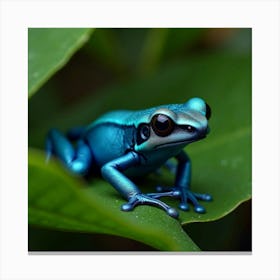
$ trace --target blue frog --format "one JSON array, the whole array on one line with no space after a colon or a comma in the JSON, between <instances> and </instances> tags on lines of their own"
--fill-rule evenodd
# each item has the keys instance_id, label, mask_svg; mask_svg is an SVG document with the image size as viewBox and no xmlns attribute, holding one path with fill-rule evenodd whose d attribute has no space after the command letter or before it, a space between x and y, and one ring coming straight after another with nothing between
<instances>
[{"instance_id":1,"label":"blue frog","mask_svg":"<svg viewBox=\"0 0 280 280\"><path fill-rule=\"evenodd\" d=\"M178 218L179 212L160 200L161 197L174 197L180 199L179 208L184 211L189 210L188 202L192 203L197 213L205 213L205 209L197 200L212 201L211 195L196 193L190 190L191 168L191 163L190 159L183 149L188 144L205 138L209 131L208 121L211 114L211 109L203 99L195 97L182 104L170 104L137 111L120 110L106 113L87 126L71 129L66 136L56 129L49 130L46 143L47 159L53 154L59 158L68 169L75 174L84 175L88 174L94 167L101 171L103 178L111 184L128 202L120 206L123 211L133 210L137 205L151 205L164 209L171 217ZM162 167L173 157L177 160L175 182L173 187L168 188L157 186L157 192L144 194L133 181L133 177L141 177Z\"/></svg>"}]
</instances>

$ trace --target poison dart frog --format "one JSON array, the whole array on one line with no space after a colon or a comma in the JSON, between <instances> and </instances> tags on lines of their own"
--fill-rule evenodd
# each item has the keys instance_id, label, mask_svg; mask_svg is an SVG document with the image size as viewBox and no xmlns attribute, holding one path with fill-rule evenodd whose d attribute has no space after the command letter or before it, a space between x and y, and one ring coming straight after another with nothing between
<instances>
[{"instance_id":1,"label":"poison dart frog","mask_svg":"<svg viewBox=\"0 0 280 280\"><path fill-rule=\"evenodd\" d=\"M190 190L191 168L191 160L184 150L185 146L191 143L205 138L209 132L208 120L211 114L211 109L203 99L195 97L182 104L170 104L137 111L121 110L106 113L88 125L83 127L73 128L65 135L56 129L50 130L47 137L46 144L47 160L53 154L61 160L68 170L75 174L84 175L88 174L93 167L98 169L105 180L111 184L127 202L121 206L121 210L126 211L132 210L138 205L150 205L158 207L166 211L171 217L178 218L179 212L160 200L161 197L174 197L179 199L179 208L184 211L189 210L189 201L193 204L195 213L203 213L207 210L198 202L199 200L208 201L212 200L211 195L207 194L196 193ZM177 161L174 186L168 188L157 186L157 192L144 194L133 181L133 177L141 177L158 169L166 164L173 156Z\"/></svg>"}]
</instances>

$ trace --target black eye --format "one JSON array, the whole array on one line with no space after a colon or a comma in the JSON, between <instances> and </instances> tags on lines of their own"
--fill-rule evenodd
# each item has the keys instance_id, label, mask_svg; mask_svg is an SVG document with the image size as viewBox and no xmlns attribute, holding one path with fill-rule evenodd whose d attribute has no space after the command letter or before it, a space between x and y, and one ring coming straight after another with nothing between
<instances>
[{"instance_id":1,"label":"black eye","mask_svg":"<svg viewBox=\"0 0 280 280\"><path fill-rule=\"evenodd\" d=\"M211 116L211 110L210 106L206 103L206 116L207 120L209 120Z\"/></svg>"},{"instance_id":2,"label":"black eye","mask_svg":"<svg viewBox=\"0 0 280 280\"><path fill-rule=\"evenodd\" d=\"M195 132L196 129L194 129L196 128L190 125L188 125L187 124L186 129L189 133L191 133Z\"/></svg>"},{"instance_id":3,"label":"black eye","mask_svg":"<svg viewBox=\"0 0 280 280\"><path fill-rule=\"evenodd\" d=\"M174 122L167 116L162 114L158 114L153 117L151 122L152 126L153 129L156 134L157 135L162 137L167 136L174 130Z\"/></svg>"}]
</instances>

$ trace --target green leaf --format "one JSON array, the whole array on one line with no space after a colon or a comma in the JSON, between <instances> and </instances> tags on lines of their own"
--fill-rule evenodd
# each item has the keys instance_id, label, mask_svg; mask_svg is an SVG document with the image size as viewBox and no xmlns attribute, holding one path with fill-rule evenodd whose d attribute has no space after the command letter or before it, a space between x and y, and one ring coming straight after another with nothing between
<instances>
[{"instance_id":1,"label":"green leaf","mask_svg":"<svg viewBox=\"0 0 280 280\"><path fill-rule=\"evenodd\" d=\"M90 37L92 30L85 28L73 28L29 28L28 31L28 93L29 97L37 91L40 86L44 83L55 73L64 66L77 49L79 49Z\"/></svg>"},{"instance_id":2,"label":"green leaf","mask_svg":"<svg viewBox=\"0 0 280 280\"><path fill-rule=\"evenodd\" d=\"M183 28L151 28L153 29L148 29L148 33L141 54L142 58L141 59L140 67L139 71L146 74L155 71L158 65L164 60L169 60L173 57L179 57L184 52L194 46L202 37L203 33L205 33L207 29L193 28L181 29Z\"/></svg>"},{"instance_id":3,"label":"green leaf","mask_svg":"<svg viewBox=\"0 0 280 280\"><path fill-rule=\"evenodd\" d=\"M168 216L162 210L147 206L140 207L129 213L120 211L120 207L123 201L116 193L111 186L102 180L96 179L92 187L89 187L84 181L69 176L59 163L52 161L47 165L44 161L44 154L36 150L29 150L29 163L28 174L29 178L28 197L28 205L29 223L63 230L68 230L84 232L97 232L118 235L126 237L140 241L160 250L187 251L197 251L199 249L182 229L178 221Z\"/></svg>"},{"instance_id":4,"label":"green leaf","mask_svg":"<svg viewBox=\"0 0 280 280\"><path fill-rule=\"evenodd\" d=\"M179 222L183 225L189 223L210 221L219 219L231 212L241 203L251 198L251 57L244 55L223 53L194 56L190 59L176 62L167 65L156 74L148 78L133 81L128 84L111 87L100 92L97 96L86 100L69 111L65 110L41 123L41 129L34 129L34 133L46 134L46 130L54 126L64 129L76 124L88 123L102 113L114 109L140 109L168 103L182 103L194 96L199 96L205 99L212 109L212 116L210 120L211 133L206 139L189 145L186 149L192 160L193 168L191 189L197 192L207 192L213 196L214 201L201 203L206 207L207 214L196 214L193 210L186 212L180 211ZM88 192L99 201L104 194L104 200L109 201L113 197L118 201L118 205L106 203L111 218L120 217L123 225L132 224L138 225L140 219L149 223L153 226L157 226L157 222L161 221L162 239L166 241L165 245L161 246L153 244L154 237L149 238L149 227L140 224L135 233L130 227L127 232L117 230L110 233L132 238L164 250L174 250L174 246L168 247L170 236L165 233L163 224L175 234L180 228L177 221L171 219L161 210L148 206L138 207L131 213L124 213L119 211L119 207L124 201L110 185L99 179L95 179L90 185ZM154 191L154 185L172 185L175 177L164 171L162 177L150 175L145 182L138 185L143 192ZM184 241L176 238L182 247L186 246L190 249L194 245L188 236ZM33 216L38 212L34 210L29 217L30 221L35 224L41 224L41 219L33 220ZM102 225L98 230L92 228L91 231L108 233L108 228ZM167 198L166 201L176 208L179 202ZM49 177L47 165L41 173L46 173L46 181ZM32 138L44 140L43 136L35 136L30 134ZM97 221L99 220L98 215L92 213ZM29 185L35 179L30 176ZM41 181L37 179L35 184Z\"/></svg>"},{"instance_id":5,"label":"green leaf","mask_svg":"<svg viewBox=\"0 0 280 280\"><path fill-rule=\"evenodd\" d=\"M95 30L95 34L90 39L86 45L85 44L84 50L88 56L92 57L100 63L104 65L107 69L113 70L118 77L122 77L124 75L126 68L125 61L125 57L124 53L127 54L127 53L124 49L124 47L118 39L116 29L99 28Z\"/></svg>"}]
</instances>

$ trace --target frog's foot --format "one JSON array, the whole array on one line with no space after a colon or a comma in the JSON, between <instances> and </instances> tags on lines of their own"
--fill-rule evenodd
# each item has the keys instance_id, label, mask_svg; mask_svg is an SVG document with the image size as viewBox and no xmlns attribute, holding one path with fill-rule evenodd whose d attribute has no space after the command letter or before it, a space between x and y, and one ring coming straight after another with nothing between
<instances>
[{"instance_id":1,"label":"frog's foot","mask_svg":"<svg viewBox=\"0 0 280 280\"><path fill-rule=\"evenodd\" d=\"M187 203L188 199L194 206L194 211L201 214L206 212L205 208L201 205L199 204L198 200L206 201L210 201L212 200L212 196L208 194L205 194L195 193L189 190L186 190L183 196L181 196L181 203L179 204L179 208L184 211L190 210L189 209L189 207Z\"/></svg>"},{"instance_id":2,"label":"frog's foot","mask_svg":"<svg viewBox=\"0 0 280 280\"><path fill-rule=\"evenodd\" d=\"M205 208L201 205L199 204L198 200L206 201L210 201L212 200L212 196L208 194L206 194L196 193L189 190L184 190L183 194L182 192L179 188L173 187L165 187L159 186L155 189L160 193L152 194L151 194L153 198L166 197L181 197L181 201L179 205L179 208L184 211L188 211L189 210L189 206L187 202L189 200L194 206L194 208L195 212L200 213L204 213L206 212Z\"/></svg>"},{"instance_id":3,"label":"frog's foot","mask_svg":"<svg viewBox=\"0 0 280 280\"><path fill-rule=\"evenodd\" d=\"M130 211L134 209L137 205L150 205L158 207L166 211L168 215L169 215L174 218L178 218L179 214L174 208L172 208L163 202L155 198L151 197L147 194L147 195L140 193L141 194L137 194L130 198L130 199L128 202L128 203L122 205L121 210L126 211Z\"/></svg>"}]
</instances>

